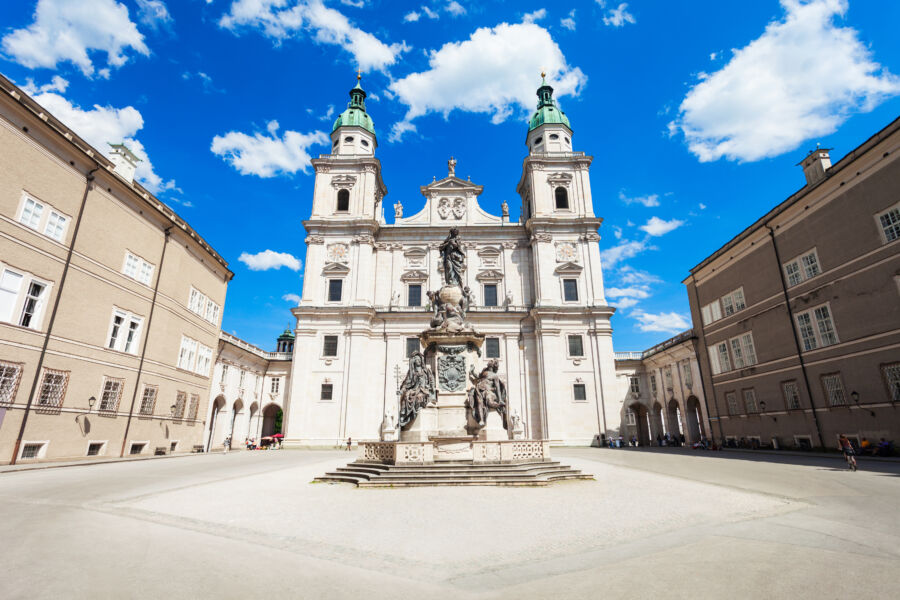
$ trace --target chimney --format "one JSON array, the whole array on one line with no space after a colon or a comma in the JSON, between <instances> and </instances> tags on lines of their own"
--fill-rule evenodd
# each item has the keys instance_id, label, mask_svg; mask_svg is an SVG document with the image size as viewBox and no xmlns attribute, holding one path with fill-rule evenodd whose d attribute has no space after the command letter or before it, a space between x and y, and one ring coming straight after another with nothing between
<instances>
[{"instance_id":1,"label":"chimney","mask_svg":"<svg viewBox=\"0 0 900 600\"><path fill-rule=\"evenodd\" d=\"M141 160L123 144L110 144L111 149L108 154L108 158L112 161L115 166L114 172L124 179L129 183L133 182L135 172L137 165Z\"/></svg>"},{"instance_id":2,"label":"chimney","mask_svg":"<svg viewBox=\"0 0 900 600\"><path fill-rule=\"evenodd\" d=\"M825 179L827 170L832 165L829 154L830 149L821 148L817 148L808 155L798 164L802 166L807 182L807 186L812 186Z\"/></svg>"}]
</instances>

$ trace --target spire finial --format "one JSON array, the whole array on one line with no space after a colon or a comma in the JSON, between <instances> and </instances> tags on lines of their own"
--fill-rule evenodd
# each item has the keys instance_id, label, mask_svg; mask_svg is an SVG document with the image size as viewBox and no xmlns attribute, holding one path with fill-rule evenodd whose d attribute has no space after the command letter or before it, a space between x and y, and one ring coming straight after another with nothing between
<instances>
[{"instance_id":1,"label":"spire finial","mask_svg":"<svg viewBox=\"0 0 900 600\"><path fill-rule=\"evenodd\" d=\"M357 74L357 81L360 81L361 79L361 69L358 65Z\"/></svg>"},{"instance_id":2,"label":"spire finial","mask_svg":"<svg viewBox=\"0 0 900 600\"><path fill-rule=\"evenodd\" d=\"M545 69L542 68L541 74L542 80L542 82L544 82L546 75Z\"/></svg>"}]
</instances>

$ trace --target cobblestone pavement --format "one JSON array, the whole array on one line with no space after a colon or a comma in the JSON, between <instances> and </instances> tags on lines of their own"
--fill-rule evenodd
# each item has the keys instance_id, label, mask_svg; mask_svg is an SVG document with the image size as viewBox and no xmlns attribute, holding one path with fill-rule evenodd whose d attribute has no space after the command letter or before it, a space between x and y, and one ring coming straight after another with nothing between
<instances>
[{"instance_id":1,"label":"cobblestone pavement","mask_svg":"<svg viewBox=\"0 0 900 600\"><path fill-rule=\"evenodd\" d=\"M5 553L0 589L1 598L226 598L278 596L292 598L630 598L779 597L811 598L900 597L900 463L861 463L861 471L852 474L833 458L656 450L554 449L554 457L594 475L597 480L567 482L544 488L467 488L358 489L349 485L310 484L315 476L351 460L351 453L335 451L244 452L0 474L0 535Z\"/></svg>"}]
</instances>

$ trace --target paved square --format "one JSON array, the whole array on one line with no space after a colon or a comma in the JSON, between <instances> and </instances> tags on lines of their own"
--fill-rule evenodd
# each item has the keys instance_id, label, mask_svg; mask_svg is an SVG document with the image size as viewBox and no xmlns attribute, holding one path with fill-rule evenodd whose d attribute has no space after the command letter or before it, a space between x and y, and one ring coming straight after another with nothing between
<instances>
[{"instance_id":1,"label":"paved square","mask_svg":"<svg viewBox=\"0 0 900 600\"><path fill-rule=\"evenodd\" d=\"M6 570L0 581L1 597L260 597L268 594L309 598L518 598L630 596L675 598L772 596L810 598L858 596L900 597L900 521L896 507L900 492L900 464L863 462L860 473L846 472L838 460L806 457L634 450L555 449L554 457L594 475L596 480L563 483L544 488L494 488L482 487L358 489L348 485L310 484L315 476L351 460L351 453L318 451L235 453L0 474L0 539L4 539Z\"/></svg>"}]
</instances>

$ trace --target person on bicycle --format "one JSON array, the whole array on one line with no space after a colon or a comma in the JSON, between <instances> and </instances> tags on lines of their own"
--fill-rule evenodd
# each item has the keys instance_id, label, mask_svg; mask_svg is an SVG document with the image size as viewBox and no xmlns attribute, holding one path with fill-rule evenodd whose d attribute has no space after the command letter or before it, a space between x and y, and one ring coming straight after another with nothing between
<instances>
[{"instance_id":1,"label":"person on bicycle","mask_svg":"<svg viewBox=\"0 0 900 600\"><path fill-rule=\"evenodd\" d=\"M855 471L857 469L857 465L855 457L855 451L851 442L843 433L839 437L839 449L842 453L850 468Z\"/></svg>"}]
</instances>

